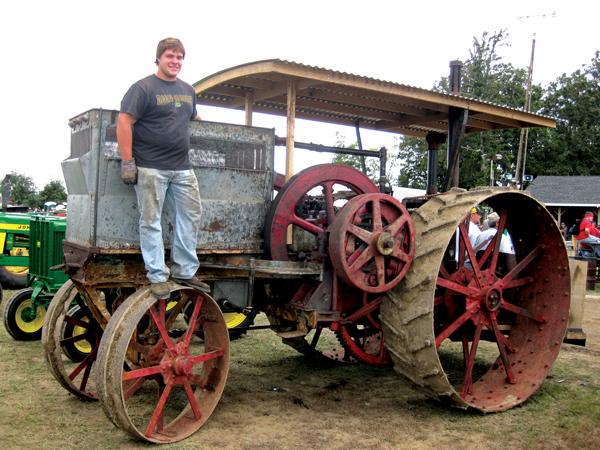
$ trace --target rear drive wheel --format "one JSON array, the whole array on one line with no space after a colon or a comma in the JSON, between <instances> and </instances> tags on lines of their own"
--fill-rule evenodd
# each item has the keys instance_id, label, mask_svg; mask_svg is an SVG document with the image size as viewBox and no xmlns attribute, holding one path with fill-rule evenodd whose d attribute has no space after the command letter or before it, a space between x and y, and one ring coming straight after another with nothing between
<instances>
[{"instance_id":1,"label":"rear drive wheel","mask_svg":"<svg viewBox=\"0 0 600 450\"><path fill-rule=\"evenodd\" d=\"M395 370L411 380L428 395L461 408L471 408L486 412L503 411L523 402L539 389L557 356L565 333L569 314L570 284L568 259L562 238L553 218L539 202L518 191L501 191L489 189L469 192L454 190L430 200L413 213L416 248L414 261L405 279L397 288L387 293L388 299L382 303L382 322L386 344L392 356ZM500 215L497 232L486 250L476 254L468 238L469 211L475 205ZM501 237L505 231L509 232L516 253L511 258L500 252Z\"/></svg>"}]
</instances>

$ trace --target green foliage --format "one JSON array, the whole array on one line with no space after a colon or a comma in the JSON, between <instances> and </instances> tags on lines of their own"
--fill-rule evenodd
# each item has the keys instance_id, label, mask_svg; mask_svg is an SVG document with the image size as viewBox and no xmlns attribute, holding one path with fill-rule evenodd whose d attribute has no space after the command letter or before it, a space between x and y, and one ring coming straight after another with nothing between
<instances>
[{"instance_id":1,"label":"green foliage","mask_svg":"<svg viewBox=\"0 0 600 450\"><path fill-rule=\"evenodd\" d=\"M549 85L541 101L542 113L558 118L557 128L553 130L533 130L528 156L527 171L535 175L596 175L600 173L600 124L598 120L600 116L600 52L596 52L590 63L568 76L564 73L554 82Z\"/></svg>"},{"instance_id":2,"label":"green foliage","mask_svg":"<svg viewBox=\"0 0 600 450\"><path fill-rule=\"evenodd\" d=\"M67 201L67 193L61 181L54 180L45 185L43 189L38 192L32 178L25 175L12 172L10 175L11 193L10 197L11 201L14 205L25 205L31 209L41 208L46 201L54 201L58 203Z\"/></svg>"},{"instance_id":3,"label":"green foliage","mask_svg":"<svg viewBox=\"0 0 600 450\"><path fill-rule=\"evenodd\" d=\"M38 201L36 187L31 177L20 174L13 171L10 175L11 191L11 200L14 205L25 205L31 208L35 208Z\"/></svg>"},{"instance_id":4,"label":"green foliage","mask_svg":"<svg viewBox=\"0 0 600 450\"><path fill-rule=\"evenodd\" d=\"M39 192L38 197L38 207L42 207L45 202L49 201L53 201L57 203L65 202L67 199L67 194L63 185L61 181L54 180L49 183Z\"/></svg>"},{"instance_id":5,"label":"green foliage","mask_svg":"<svg viewBox=\"0 0 600 450\"><path fill-rule=\"evenodd\" d=\"M600 53L596 52L591 62L569 76L564 74L545 89L539 85L532 85L530 109L557 118L558 124L555 130L535 128L529 130L526 165L526 173L534 175L591 175L600 173L600 61ZM502 60L498 50L507 45L508 34L503 30L491 34L484 32L480 38L475 37L462 71L462 96L478 99L522 109L525 100L527 76L526 69L516 68ZM467 134L462 142L460 157L460 186L466 188L490 184L490 169L494 174L495 184L507 185L515 172L520 135L520 130L504 130L500 131ZM426 144L420 139L406 137L399 142L398 153L402 170L399 179L399 185L422 188L426 185L427 159ZM444 145L439 149L438 186L443 185L446 149ZM448 92L449 82L446 76L434 85L434 90Z\"/></svg>"}]
</instances>

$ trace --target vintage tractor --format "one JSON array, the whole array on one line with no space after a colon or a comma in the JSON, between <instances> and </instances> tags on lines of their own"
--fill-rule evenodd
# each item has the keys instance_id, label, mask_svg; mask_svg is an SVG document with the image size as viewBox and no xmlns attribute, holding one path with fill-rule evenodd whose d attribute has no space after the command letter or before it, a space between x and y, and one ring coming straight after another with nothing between
<instances>
[{"instance_id":1,"label":"vintage tractor","mask_svg":"<svg viewBox=\"0 0 600 450\"><path fill-rule=\"evenodd\" d=\"M26 287L17 291L6 301L3 318L5 327L10 335L17 340L39 340L46 310L52 298L57 291L68 278L62 269L62 242L64 238L67 223L65 218L41 215L26 216L28 238L27 243L28 257L23 257L28 262L26 276L28 280Z\"/></svg>"},{"instance_id":2,"label":"vintage tractor","mask_svg":"<svg viewBox=\"0 0 600 450\"><path fill-rule=\"evenodd\" d=\"M203 79L195 85L198 103L246 110L246 126L206 122L192 123L190 156L199 181L204 208L198 250L201 260L200 276L212 285L211 295L171 282L171 298L158 301L149 291L139 250L135 193L119 179L119 158L115 135L116 110L91 110L72 118L71 156L62 163L69 196L68 226L63 248L68 280L56 294L48 309L42 337L49 370L66 390L83 399L99 399L110 421L138 439L165 444L187 437L203 425L214 410L223 391L229 369L229 338L219 306L228 305L238 312L264 312L284 343L307 355L392 367L428 395L457 407L487 412L503 411L525 401L539 389L558 354L569 317L570 285L567 253L555 221L541 204L521 191L507 189L460 190L456 185L462 134L507 128L555 126L550 118L466 98L273 59L239 66ZM381 158L379 187L358 170L339 164L314 165L292 176L293 148L332 151L319 145L294 142L294 117L424 137L430 145L428 195L401 202L390 195L385 176L385 153L342 148L335 151ZM468 239L469 211L475 206L499 213L498 231L488 247L477 253ZM287 116L287 137L279 140L272 129L252 127L252 111ZM436 151L446 138L450 154L446 192L437 194ZM284 143L287 150L287 181L282 184L274 169L275 146ZM65 356L64 348L84 339L91 344L92 351L77 364ZM507 229L516 248L514 265L504 265L499 238ZM162 227L168 244L173 204L168 204ZM66 337L64 330L69 325L80 327L80 334ZM342 343L340 351L321 344L332 338Z\"/></svg>"}]
</instances>

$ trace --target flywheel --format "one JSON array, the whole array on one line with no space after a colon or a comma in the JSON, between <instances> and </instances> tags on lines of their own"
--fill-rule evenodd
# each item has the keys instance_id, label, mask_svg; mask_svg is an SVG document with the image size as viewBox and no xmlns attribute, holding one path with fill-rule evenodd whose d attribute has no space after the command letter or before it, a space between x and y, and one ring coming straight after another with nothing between
<instances>
[{"instance_id":1,"label":"flywheel","mask_svg":"<svg viewBox=\"0 0 600 450\"><path fill-rule=\"evenodd\" d=\"M415 253L411 268L401 283L387 294L381 306L381 319L386 345L392 356L395 370L405 376L429 396L461 408L472 408L484 412L502 411L522 403L539 389L557 356L566 330L570 300L570 284L568 258L562 238L553 218L539 202L520 191L491 189L470 191L456 189L429 200L412 214L415 233ZM475 248L469 239L469 212L476 205L487 213L496 212L499 217L496 231L487 247ZM505 249L507 238L512 241L513 251Z\"/></svg>"}]
</instances>

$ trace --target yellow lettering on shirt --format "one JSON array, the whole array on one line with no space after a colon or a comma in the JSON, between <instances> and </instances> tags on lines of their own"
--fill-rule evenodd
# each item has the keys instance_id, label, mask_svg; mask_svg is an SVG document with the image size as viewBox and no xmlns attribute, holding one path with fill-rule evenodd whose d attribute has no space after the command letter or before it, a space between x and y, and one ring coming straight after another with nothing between
<instances>
[{"instance_id":1,"label":"yellow lettering on shirt","mask_svg":"<svg viewBox=\"0 0 600 450\"><path fill-rule=\"evenodd\" d=\"M162 106L172 104L176 107L180 107L182 103L186 103L192 105L192 95L182 95L160 94L156 94L156 101L158 106Z\"/></svg>"}]
</instances>

